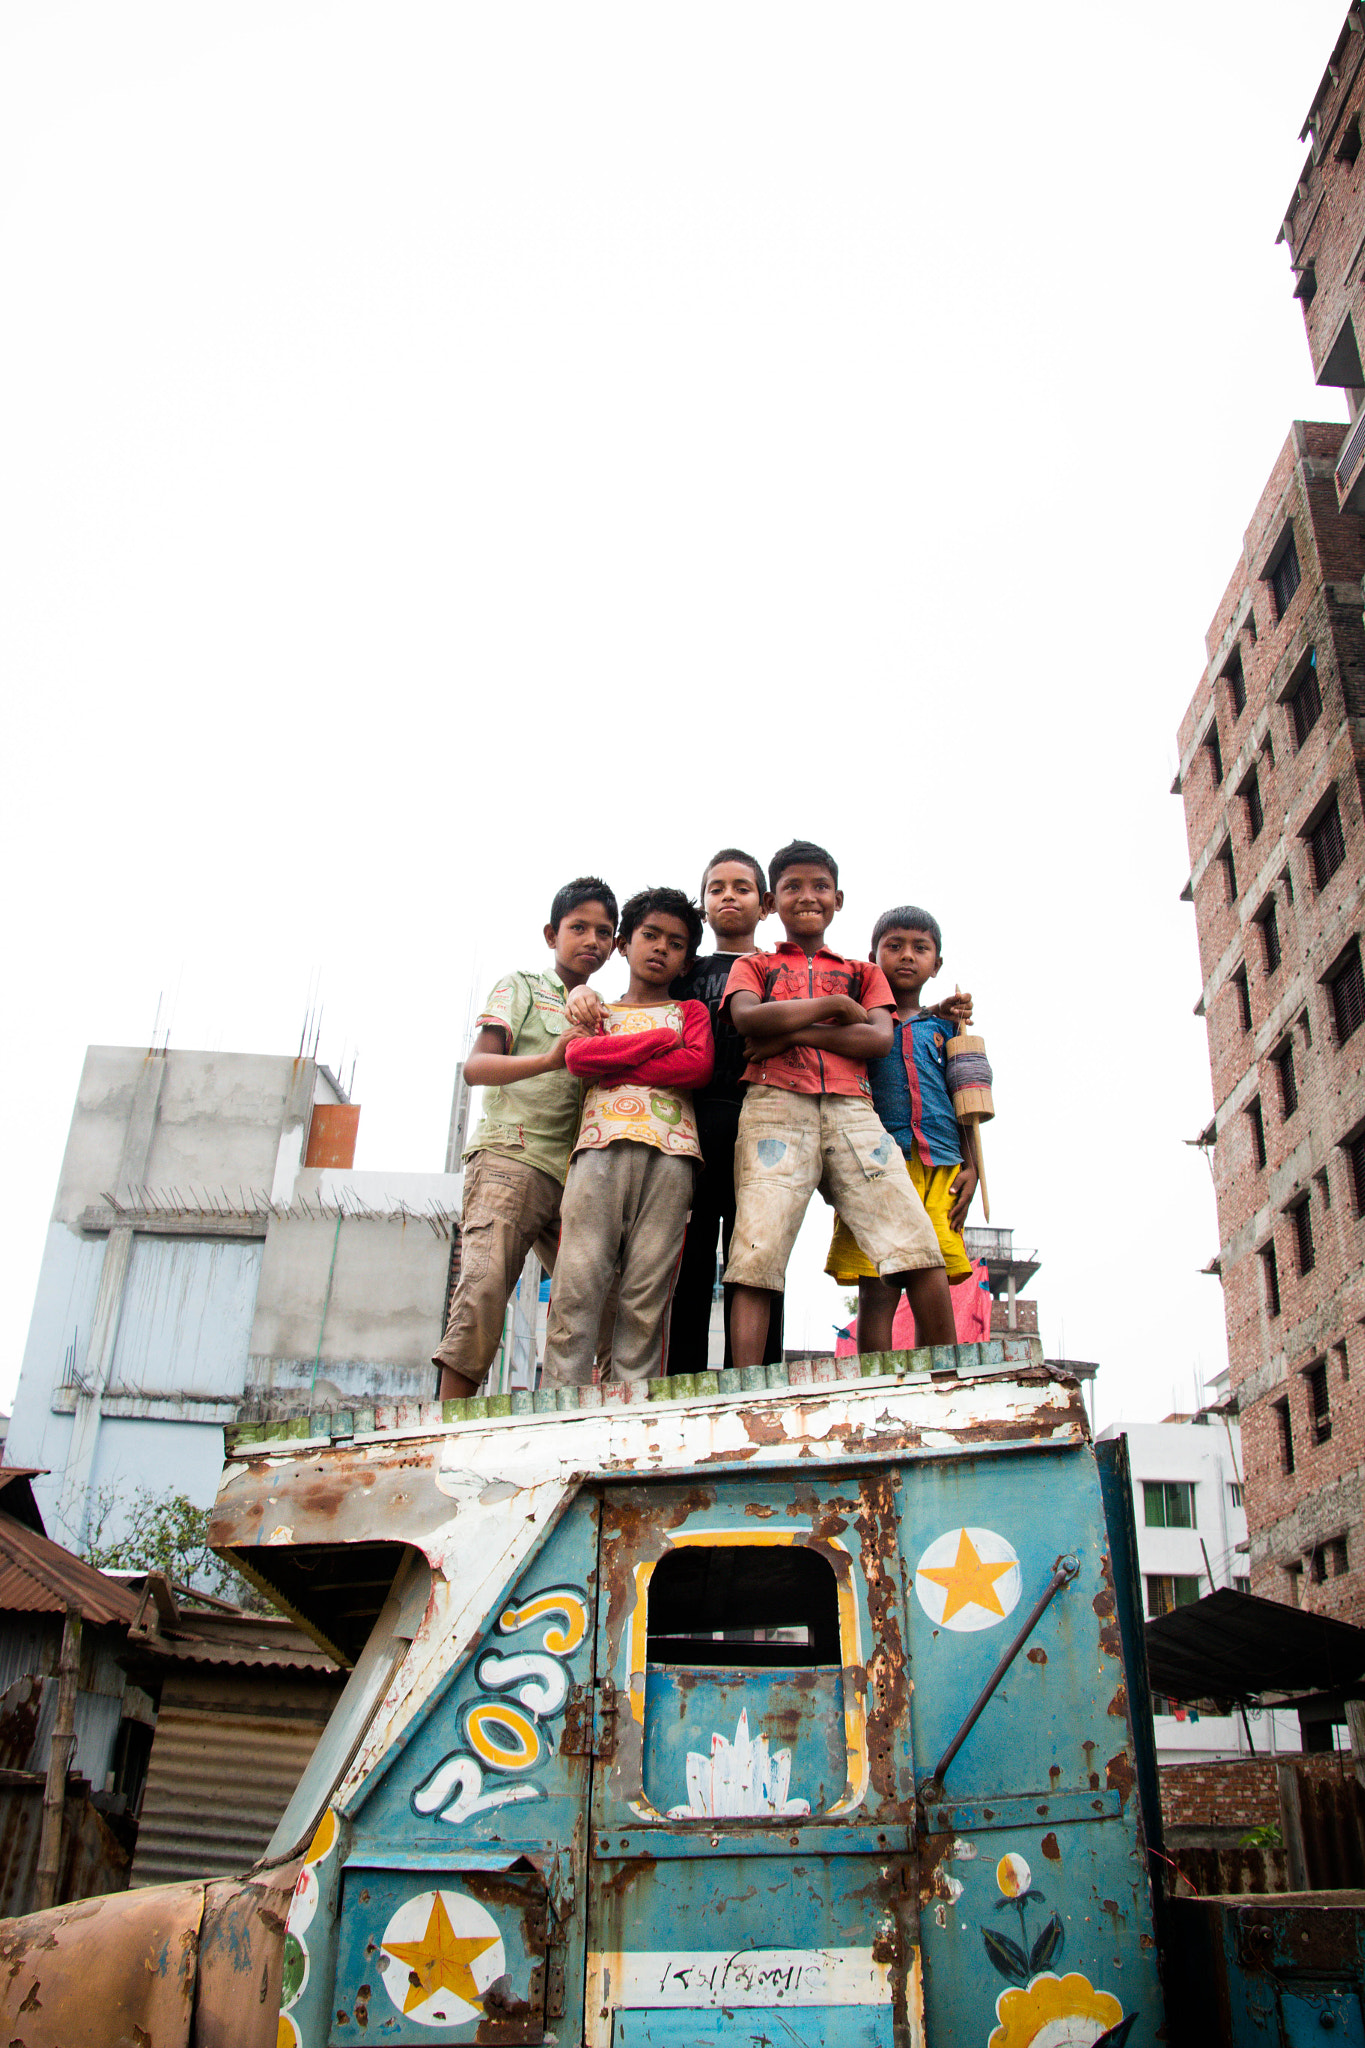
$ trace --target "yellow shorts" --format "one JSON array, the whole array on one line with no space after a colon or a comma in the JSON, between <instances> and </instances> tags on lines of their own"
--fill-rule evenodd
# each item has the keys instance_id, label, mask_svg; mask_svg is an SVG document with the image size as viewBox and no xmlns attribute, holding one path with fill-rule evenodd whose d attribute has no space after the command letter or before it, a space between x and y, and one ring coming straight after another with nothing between
<instances>
[{"instance_id":1,"label":"yellow shorts","mask_svg":"<svg viewBox=\"0 0 1365 2048\"><path fill-rule=\"evenodd\" d=\"M952 1184L961 1168L959 1163L936 1168L926 1173L916 1146L906 1161L907 1170L937 1235L950 1284L968 1278L973 1268L961 1236L949 1223ZM837 1213L825 1271L841 1284L877 1277L877 1269L864 1256L854 1236Z\"/></svg>"}]
</instances>

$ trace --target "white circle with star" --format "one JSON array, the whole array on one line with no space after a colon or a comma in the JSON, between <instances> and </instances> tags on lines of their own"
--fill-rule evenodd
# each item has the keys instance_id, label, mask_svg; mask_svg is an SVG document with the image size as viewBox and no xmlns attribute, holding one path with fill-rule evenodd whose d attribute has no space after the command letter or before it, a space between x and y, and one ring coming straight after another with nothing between
<instances>
[{"instance_id":1,"label":"white circle with star","mask_svg":"<svg viewBox=\"0 0 1365 2048\"><path fill-rule=\"evenodd\" d=\"M926 1547L915 1569L915 1590L921 1606L935 1626L955 1631L972 1632L996 1626L1012 1612L1022 1593L1022 1577L1018 1555L1010 1543L997 1532L981 1527L956 1527L945 1532Z\"/></svg>"},{"instance_id":2,"label":"white circle with star","mask_svg":"<svg viewBox=\"0 0 1365 2048\"><path fill-rule=\"evenodd\" d=\"M405 1901L390 1918L380 1944L379 1971L390 2001L404 2017L424 2026L447 2027L463 2024L483 2015L483 1994L506 1970L505 1950L496 1921L478 1902L459 1892L444 1889L419 1893Z\"/></svg>"}]
</instances>

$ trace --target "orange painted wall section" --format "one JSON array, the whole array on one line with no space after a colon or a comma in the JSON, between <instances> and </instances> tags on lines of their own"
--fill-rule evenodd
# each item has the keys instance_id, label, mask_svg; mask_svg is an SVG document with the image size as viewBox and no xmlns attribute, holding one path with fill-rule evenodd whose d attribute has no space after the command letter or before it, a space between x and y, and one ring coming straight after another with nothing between
<instances>
[{"instance_id":1,"label":"orange painted wall section","mask_svg":"<svg viewBox=\"0 0 1365 2048\"><path fill-rule=\"evenodd\" d=\"M354 1164L360 1106L351 1104L315 1104L310 1123L308 1145L304 1165L309 1168L351 1168Z\"/></svg>"}]
</instances>

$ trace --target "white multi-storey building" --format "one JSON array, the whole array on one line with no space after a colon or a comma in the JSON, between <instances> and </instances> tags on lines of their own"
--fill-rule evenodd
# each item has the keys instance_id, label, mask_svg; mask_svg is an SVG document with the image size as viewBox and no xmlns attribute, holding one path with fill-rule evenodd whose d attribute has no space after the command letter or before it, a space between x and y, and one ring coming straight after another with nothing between
<instances>
[{"instance_id":1,"label":"white multi-storey building","mask_svg":"<svg viewBox=\"0 0 1365 2048\"><path fill-rule=\"evenodd\" d=\"M1223 1588L1250 1593L1240 1431L1225 1403L1226 1374L1211 1383L1212 1404L1192 1415L1172 1415L1161 1423L1111 1427L1099 1433L1102 1439L1127 1435L1145 1616L1150 1619ZM1302 1748L1298 1719L1293 1711L1224 1716L1157 1699L1154 1721L1159 1763L1166 1764L1245 1754L1250 1744L1257 1754Z\"/></svg>"}]
</instances>

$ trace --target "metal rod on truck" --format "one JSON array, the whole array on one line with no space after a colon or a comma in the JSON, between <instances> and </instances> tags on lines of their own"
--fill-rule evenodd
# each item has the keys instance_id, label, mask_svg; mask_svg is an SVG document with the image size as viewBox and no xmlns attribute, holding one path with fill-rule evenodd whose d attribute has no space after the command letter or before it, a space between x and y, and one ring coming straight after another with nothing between
<instances>
[{"instance_id":1,"label":"metal rod on truck","mask_svg":"<svg viewBox=\"0 0 1365 2048\"><path fill-rule=\"evenodd\" d=\"M934 1770L921 1788L925 1800L940 1798L945 1773L1018 1654L1056 1594L1079 1575L1080 1561L1075 1555L1064 1555L1058 1559L1050 1579L1016 1636L1002 1655L990 1677L947 1746Z\"/></svg>"}]
</instances>

